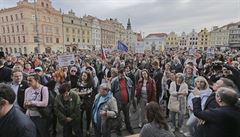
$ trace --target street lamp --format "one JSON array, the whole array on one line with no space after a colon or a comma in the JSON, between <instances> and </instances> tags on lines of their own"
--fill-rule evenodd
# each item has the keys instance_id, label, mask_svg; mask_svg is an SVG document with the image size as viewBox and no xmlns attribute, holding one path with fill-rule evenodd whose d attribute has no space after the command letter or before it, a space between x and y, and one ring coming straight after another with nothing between
<instances>
[{"instance_id":1,"label":"street lamp","mask_svg":"<svg viewBox=\"0 0 240 137\"><path fill-rule=\"evenodd\" d=\"M37 51L34 52L39 53L40 53L40 43L39 36L38 23L37 13L36 0L34 0L34 4L35 14L35 25L37 36L36 37L37 47Z\"/></svg>"}]
</instances>

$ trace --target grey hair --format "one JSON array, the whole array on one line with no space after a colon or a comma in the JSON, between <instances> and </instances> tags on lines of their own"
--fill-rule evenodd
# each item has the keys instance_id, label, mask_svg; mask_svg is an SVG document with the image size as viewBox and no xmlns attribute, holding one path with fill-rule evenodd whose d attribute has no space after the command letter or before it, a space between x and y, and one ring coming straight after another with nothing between
<instances>
[{"instance_id":1,"label":"grey hair","mask_svg":"<svg viewBox=\"0 0 240 137\"><path fill-rule=\"evenodd\" d=\"M107 83L103 83L98 87L101 88L105 88L109 90L110 90L109 84Z\"/></svg>"},{"instance_id":2,"label":"grey hair","mask_svg":"<svg viewBox=\"0 0 240 137\"><path fill-rule=\"evenodd\" d=\"M233 106L235 106L238 101L238 96L237 92L233 89L225 87L222 87L218 89L216 94L218 94L222 101L228 105Z\"/></svg>"}]
</instances>

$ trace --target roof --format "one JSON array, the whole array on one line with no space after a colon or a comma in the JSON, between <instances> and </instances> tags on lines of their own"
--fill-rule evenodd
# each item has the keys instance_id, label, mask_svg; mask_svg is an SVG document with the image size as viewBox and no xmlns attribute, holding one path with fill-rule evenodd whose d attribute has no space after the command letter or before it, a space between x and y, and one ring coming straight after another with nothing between
<instances>
[{"instance_id":1,"label":"roof","mask_svg":"<svg viewBox=\"0 0 240 137\"><path fill-rule=\"evenodd\" d=\"M148 35L147 34L146 38L153 36L160 37L167 37L167 34L165 33L152 33Z\"/></svg>"}]
</instances>

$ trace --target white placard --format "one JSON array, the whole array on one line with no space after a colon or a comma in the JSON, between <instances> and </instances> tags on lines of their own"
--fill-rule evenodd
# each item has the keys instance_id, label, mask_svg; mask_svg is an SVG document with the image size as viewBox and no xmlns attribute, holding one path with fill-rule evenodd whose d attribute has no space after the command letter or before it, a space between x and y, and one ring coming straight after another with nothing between
<instances>
[{"instance_id":1,"label":"white placard","mask_svg":"<svg viewBox=\"0 0 240 137\"><path fill-rule=\"evenodd\" d=\"M145 51L144 44L143 42L137 42L137 43L135 47L135 53L140 53L144 54L144 49Z\"/></svg>"},{"instance_id":2,"label":"white placard","mask_svg":"<svg viewBox=\"0 0 240 137\"><path fill-rule=\"evenodd\" d=\"M75 58L74 54L69 54L71 55L64 55L58 56L58 62L60 67L74 65L75 63Z\"/></svg>"}]
</instances>

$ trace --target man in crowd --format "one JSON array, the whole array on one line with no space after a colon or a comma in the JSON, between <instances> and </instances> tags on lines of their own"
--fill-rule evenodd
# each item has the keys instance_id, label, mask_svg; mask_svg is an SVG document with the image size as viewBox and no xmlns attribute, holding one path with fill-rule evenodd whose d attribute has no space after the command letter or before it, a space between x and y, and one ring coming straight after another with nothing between
<instances>
[{"instance_id":1,"label":"man in crowd","mask_svg":"<svg viewBox=\"0 0 240 137\"><path fill-rule=\"evenodd\" d=\"M6 82L11 82L11 69L5 66L4 65L4 60L2 59L0 59L0 83L3 82L8 83Z\"/></svg>"},{"instance_id":2,"label":"man in crowd","mask_svg":"<svg viewBox=\"0 0 240 137\"><path fill-rule=\"evenodd\" d=\"M15 100L16 96L14 92L11 88L10 86L1 83L0 86L0 136L3 137L36 137L36 129L34 124L30 119L29 117L24 114L18 109L16 109L16 108L13 104Z\"/></svg>"},{"instance_id":3,"label":"man in crowd","mask_svg":"<svg viewBox=\"0 0 240 137\"><path fill-rule=\"evenodd\" d=\"M133 94L134 90L133 85L134 87L133 83L130 78L125 75L124 68L120 68L118 72L118 76L112 80L111 87L111 91L113 92L113 96L116 98L118 106L119 112L118 110L119 114L122 110L125 118L124 120L126 125L127 131L131 134L133 134L134 133L132 128L130 122L129 114L130 104L133 99ZM121 135L120 126L117 134Z\"/></svg>"}]
</instances>

